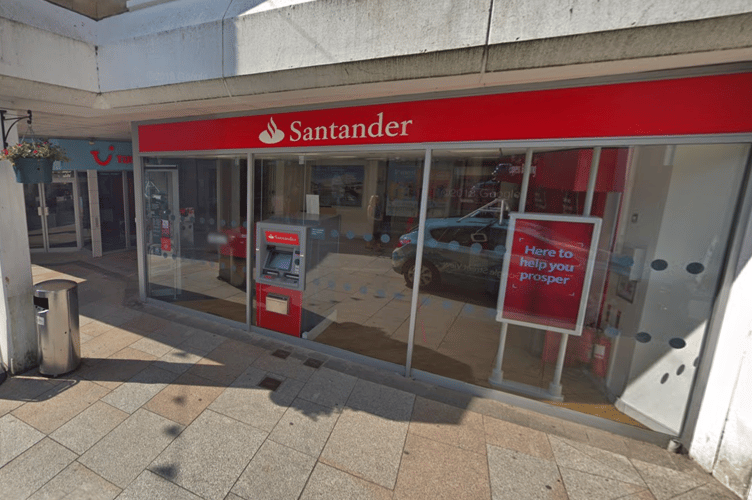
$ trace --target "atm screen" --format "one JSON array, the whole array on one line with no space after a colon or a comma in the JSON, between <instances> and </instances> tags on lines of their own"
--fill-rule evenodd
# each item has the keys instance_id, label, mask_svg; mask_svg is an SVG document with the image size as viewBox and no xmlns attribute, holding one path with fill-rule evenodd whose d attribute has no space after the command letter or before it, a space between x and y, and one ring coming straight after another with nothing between
<instances>
[{"instance_id":1,"label":"atm screen","mask_svg":"<svg viewBox=\"0 0 752 500\"><path fill-rule=\"evenodd\" d=\"M265 268L268 269L272 269L282 271L289 271L291 267L292 259L292 252L285 252L277 250L270 250L268 259Z\"/></svg>"}]
</instances>

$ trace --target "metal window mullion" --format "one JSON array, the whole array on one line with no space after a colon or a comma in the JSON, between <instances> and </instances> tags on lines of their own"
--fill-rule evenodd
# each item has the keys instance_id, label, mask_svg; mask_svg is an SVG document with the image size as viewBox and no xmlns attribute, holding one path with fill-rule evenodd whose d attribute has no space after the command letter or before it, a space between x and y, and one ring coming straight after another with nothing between
<instances>
[{"instance_id":1,"label":"metal window mullion","mask_svg":"<svg viewBox=\"0 0 752 500\"><path fill-rule=\"evenodd\" d=\"M255 282L253 277L255 268L252 264L252 254L255 247L254 212L255 199L254 186L255 169L254 162L254 154L250 152L246 154L247 166L247 199L246 256L245 274L246 288L246 327L249 332L252 326L253 298L254 297L253 290L255 286Z\"/></svg>"},{"instance_id":2,"label":"metal window mullion","mask_svg":"<svg viewBox=\"0 0 752 500\"><path fill-rule=\"evenodd\" d=\"M144 186L143 179L144 175L142 157L134 153L133 158L134 186L134 198L136 218L137 260L139 283L139 297L141 301L146 301L146 290L147 280L146 257L148 249L145 248L145 239ZM139 151L139 143L138 126L132 123L133 151Z\"/></svg>"},{"instance_id":3,"label":"metal window mullion","mask_svg":"<svg viewBox=\"0 0 752 500\"><path fill-rule=\"evenodd\" d=\"M422 267L422 259L424 247L426 218L427 214L429 183L431 171L431 163L432 151L429 147L425 152L423 172L423 179L419 212L419 220L418 239L416 248L415 267L415 271L413 277L413 283L410 314L410 320L407 351L405 370L405 376L410 378L414 343L415 329L417 318L417 312L420 289L420 271Z\"/></svg>"}]
</instances>

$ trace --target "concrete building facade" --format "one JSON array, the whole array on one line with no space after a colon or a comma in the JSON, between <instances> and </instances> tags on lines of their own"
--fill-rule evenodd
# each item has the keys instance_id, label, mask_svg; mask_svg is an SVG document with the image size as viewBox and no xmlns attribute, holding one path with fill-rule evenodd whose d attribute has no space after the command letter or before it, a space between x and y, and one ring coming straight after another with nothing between
<instances>
[{"instance_id":1,"label":"concrete building facade","mask_svg":"<svg viewBox=\"0 0 752 500\"><path fill-rule=\"evenodd\" d=\"M34 131L48 137L132 142L141 298L245 324L249 329L275 335L262 319L253 239L259 221L289 222L301 213L318 212L322 245L330 245L314 268L301 306L330 321L306 339L294 340L378 361L382 366L497 399L509 392L552 400L565 406L540 402L529 403L543 411L655 440L677 438L689 450L689 455L743 498L751 498L750 404L752 315L746 305L752 292L752 190L750 189L752 2L195 0L128 2L130 10L97 21L43 0L8 0L0 5L0 109L34 111ZM447 253L465 245L459 232L447 236L447 222L480 218L475 211L493 198L506 199L510 211L599 217L603 230L585 322L596 336L569 345L583 348L564 357L567 344L545 328L518 331L495 322L496 298L471 295L497 287L508 225L482 222L466 237L465 278L480 268L489 270L470 294L428 288L420 262L447 243ZM3 161L2 238L0 243L4 319L0 342L4 365L14 375L34 366L35 346L27 238L16 221L23 216L23 190ZM405 284L391 268L401 249L414 246L414 270ZM605 402L636 430L604 423L608 417L587 409ZM415 115L434 123L419 139L406 138ZM270 142L281 129L288 139L307 134L321 143ZM377 122L370 139L342 125L353 126L362 113L364 129ZM460 119L491 124L487 136ZM393 326L385 318L405 314L404 322ZM488 360L464 345L489 353ZM431 117L431 105L445 105Z\"/></svg>"}]
</instances>

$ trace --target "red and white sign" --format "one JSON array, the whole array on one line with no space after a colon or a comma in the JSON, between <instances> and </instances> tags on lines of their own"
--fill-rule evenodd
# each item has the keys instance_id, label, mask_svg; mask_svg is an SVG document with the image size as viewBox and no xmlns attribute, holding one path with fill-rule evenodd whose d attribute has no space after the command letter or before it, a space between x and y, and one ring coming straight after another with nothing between
<instances>
[{"instance_id":1,"label":"red and white sign","mask_svg":"<svg viewBox=\"0 0 752 500\"><path fill-rule=\"evenodd\" d=\"M575 335L581 335L601 222L600 218L541 214L511 214L498 306L497 320L510 323Z\"/></svg>"},{"instance_id":2,"label":"red and white sign","mask_svg":"<svg viewBox=\"0 0 752 500\"><path fill-rule=\"evenodd\" d=\"M299 235L296 233L291 233L275 231L265 231L265 238L268 243L284 244L289 245L299 245Z\"/></svg>"},{"instance_id":3,"label":"red and white sign","mask_svg":"<svg viewBox=\"0 0 752 500\"><path fill-rule=\"evenodd\" d=\"M281 147L301 147L467 141L515 140L741 133L752 132L752 72L696 77L462 97L258 115L139 125L139 152L154 152Z\"/></svg>"}]
</instances>

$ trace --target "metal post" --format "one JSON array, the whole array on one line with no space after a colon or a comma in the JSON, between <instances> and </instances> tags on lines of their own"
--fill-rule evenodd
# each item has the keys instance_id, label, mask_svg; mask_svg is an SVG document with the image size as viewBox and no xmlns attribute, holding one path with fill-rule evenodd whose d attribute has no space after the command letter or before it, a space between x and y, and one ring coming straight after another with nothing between
<instances>
[{"instance_id":1,"label":"metal post","mask_svg":"<svg viewBox=\"0 0 752 500\"><path fill-rule=\"evenodd\" d=\"M422 267L422 259L424 247L426 215L427 214L429 183L431 170L432 150L428 147L425 152L419 219L418 239L417 243L412 293L409 330L405 376L410 378L414 343L415 329L417 318L417 310L419 297L420 279L420 271Z\"/></svg>"},{"instance_id":2,"label":"metal post","mask_svg":"<svg viewBox=\"0 0 752 500\"><path fill-rule=\"evenodd\" d=\"M492 385L501 385L503 381L503 373L502 366L506 340L508 329L508 323L502 322L500 329L500 333L499 344L493 371L489 381ZM523 213L525 209L528 188L533 154L533 148L528 148L526 152L526 156L525 160L518 212ZM503 210L500 216L500 221L503 216Z\"/></svg>"},{"instance_id":3,"label":"metal post","mask_svg":"<svg viewBox=\"0 0 752 500\"><path fill-rule=\"evenodd\" d=\"M601 153L601 147L594 147L586 195L585 204L583 211L583 216L589 216L591 212ZM549 387L549 392L555 396L561 396L562 392L561 380L563 369L564 361L569 335L567 334L562 334L554 375L553 379Z\"/></svg>"}]
</instances>

